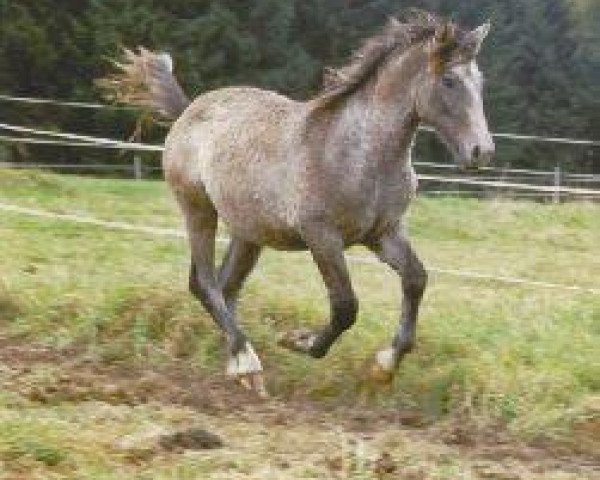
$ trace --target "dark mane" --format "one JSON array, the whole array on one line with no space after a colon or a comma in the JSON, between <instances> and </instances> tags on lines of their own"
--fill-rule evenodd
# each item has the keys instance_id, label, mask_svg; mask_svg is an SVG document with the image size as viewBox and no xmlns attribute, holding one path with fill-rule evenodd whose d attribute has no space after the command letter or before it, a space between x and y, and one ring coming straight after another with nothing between
<instances>
[{"instance_id":1,"label":"dark mane","mask_svg":"<svg viewBox=\"0 0 600 480\"><path fill-rule=\"evenodd\" d=\"M434 37L441 30L446 30L448 36L445 40L451 49L456 43L457 34L462 33L454 23L430 13L418 10L412 10L404 16L403 22L391 17L381 32L365 41L361 47L353 53L351 60L347 65L337 69L331 68L327 69L325 73L322 90L316 98L323 105L327 105L352 94L370 78L376 73L380 66L386 62L392 52L400 53L405 51L412 46Z\"/></svg>"}]
</instances>

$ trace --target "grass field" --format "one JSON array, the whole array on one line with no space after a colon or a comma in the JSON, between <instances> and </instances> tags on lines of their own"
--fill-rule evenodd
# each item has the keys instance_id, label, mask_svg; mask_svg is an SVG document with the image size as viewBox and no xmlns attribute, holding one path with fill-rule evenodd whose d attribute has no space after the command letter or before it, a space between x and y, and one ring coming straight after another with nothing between
<instances>
[{"instance_id":1,"label":"grass field","mask_svg":"<svg viewBox=\"0 0 600 480\"><path fill-rule=\"evenodd\" d=\"M318 273L305 253L265 252L245 291L240 310L243 322L265 364L268 388L276 400L260 404L220 377L224 362L220 338L211 321L186 291L189 257L183 239L120 231L0 211L0 479L7 478L358 478L454 479L459 478L600 478L600 296L589 292L521 285L433 273L423 306L416 352L405 359L392 386L381 390L366 381L366 363L377 349L389 343L398 318L399 286L397 278L382 265L351 262L351 272L361 303L359 320L322 362L296 356L275 346L277 335L293 327L321 324L329 310ZM600 289L600 206L592 204L541 205L527 202L420 198L410 213L410 229L414 244L429 267L469 271ZM51 211L159 227L179 228L180 219L163 183L96 179L2 170L0 174L0 202ZM210 452L172 451L155 447L156 436L193 423L221 433L227 447ZM358 248L352 256L368 256ZM385 461L393 463L386 475Z\"/></svg>"}]
</instances>

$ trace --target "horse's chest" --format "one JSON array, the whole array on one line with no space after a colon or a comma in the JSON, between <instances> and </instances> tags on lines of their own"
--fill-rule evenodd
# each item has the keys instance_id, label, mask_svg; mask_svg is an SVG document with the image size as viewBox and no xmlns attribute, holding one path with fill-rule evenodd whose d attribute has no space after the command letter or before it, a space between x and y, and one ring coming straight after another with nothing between
<instances>
[{"instance_id":1,"label":"horse's chest","mask_svg":"<svg viewBox=\"0 0 600 480\"><path fill-rule=\"evenodd\" d=\"M410 202L415 195L417 186L415 173L411 168L380 177L377 183L372 207L373 227L377 228L383 225L394 223L404 214Z\"/></svg>"},{"instance_id":2,"label":"horse's chest","mask_svg":"<svg viewBox=\"0 0 600 480\"><path fill-rule=\"evenodd\" d=\"M399 171L392 174L383 176L379 183L380 193L378 197L380 210L385 211L391 209L398 213L398 209L402 209L401 214L416 194L417 182L417 178L414 171L411 167Z\"/></svg>"},{"instance_id":3,"label":"horse's chest","mask_svg":"<svg viewBox=\"0 0 600 480\"><path fill-rule=\"evenodd\" d=\"M347 244L359 242L369 237L375 236L396 224L405 212L416 191L416 176L411 168L410 168L384 174L376 174L367 175L352 182L352 187L347 189L345 197L344 207L337 211L343 211L339 226L345 237Z\"/></svg>"}]
</instances>

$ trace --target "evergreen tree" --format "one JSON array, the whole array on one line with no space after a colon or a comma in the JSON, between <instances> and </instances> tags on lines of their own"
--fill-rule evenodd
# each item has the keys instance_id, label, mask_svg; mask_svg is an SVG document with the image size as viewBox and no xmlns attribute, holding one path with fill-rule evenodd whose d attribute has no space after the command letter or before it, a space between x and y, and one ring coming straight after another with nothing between
<instances>
[{"instance_id":1,"label":"evergreen tree","mask_svg":"<svg viewBox=\"0 0 600 480\"><path fill-rule=\"evenodd\" d=\"M600 4L595 0L453 0L250 0L173 0L169 2L126 0L20 0L0 0L0 93L79 100L101 100L100 92L93 86L93 80L106 74L111 67L107 59L118 55L121 47L142 45L171 53L185 89L193 95L226 85L252 85L276 90L299 99L312 96L319 87L324 66L342 64L350 52L384 23L387 17L413 5L442 13L473 27L491 17L494 27L479 60L486 76L486 103L492 129L499 131L600 138ZM134 128L135 116L126 112L87 112L49 107L0 104L0 120L120 137ZM600 149L550 148L535 144L503 142L499 145L499 162L547 168L571 155L573 165L594 164L600 169ZM430 157L443 155L443 149L424 138L421 154ZM65 150L60 157L73 162L82 152ZM35 154L55 161L55 151L38 149ZM106 152L88 152L87 157L106 160ZM153 130L149 135L158 141L165 132Z\"/></svg>"}]
</instances>

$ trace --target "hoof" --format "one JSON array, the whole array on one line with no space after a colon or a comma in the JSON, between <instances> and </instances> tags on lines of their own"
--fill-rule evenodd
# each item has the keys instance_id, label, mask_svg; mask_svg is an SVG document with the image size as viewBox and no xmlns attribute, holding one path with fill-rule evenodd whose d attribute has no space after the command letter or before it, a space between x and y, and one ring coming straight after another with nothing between
<instances>
[{"instance_id":1,"label":"hoof","mask_svg":"<svg viewBox=\"0 0 600 480\"><path fill-rule=\"evenodd\" d=\"M371 380L375 383L385 385L390 384L393 380L397 362L395 349L391 348L390 349L382 350L377 353L374 361L370 369L369 375Z\"/></svg>"},{"instance_id":2,"label":"hoof","mask_svg":"<svg viewBox=\"0 0 600 480\"><path fill-rule=\"evenodd\" d=\"M262 399L266 399L271 398L265 386L264 380L262 374L258 373L254 373L250 374L243 375L236 377L237 382L243 387L247 390L255 393L258 397Z\"/></svg>"},{"instance_id":3,"label":"hoof","mask_svg":"<svg viewBox=\"0 0 600 480\"><path fill-rule=\"evenodd\" d=\"M306 354L310 354L315 343L317 336L314 332L304 329L299 329L283 334L278 341L278 345L292 351Z\"/></svg>"},{"instance_id":4,"label":"hoof","mask_svg":"<svg viewBox=\"0 0 600 480\"><path fill-rule=\"evenodd\" d=\"M249 390L256 392L259 397L263 398L267 398L268 394L265 387L262 375L263 368L259 358L252 347L250 343L246 343L245 348L236 355L229 358L227 365L227 375L233 378L244 387Z\"/></svg>"}]
</instances>

